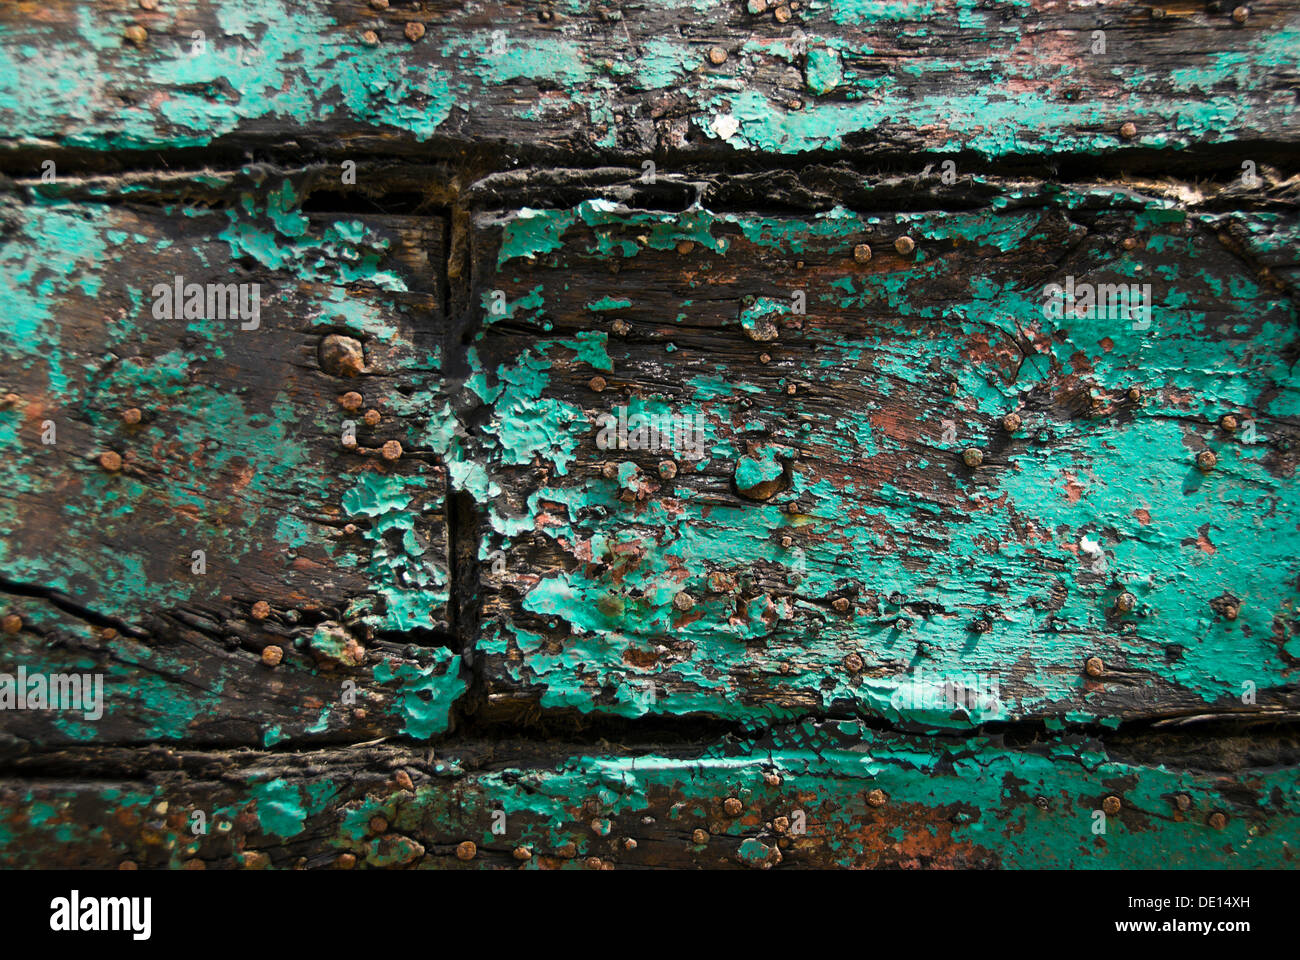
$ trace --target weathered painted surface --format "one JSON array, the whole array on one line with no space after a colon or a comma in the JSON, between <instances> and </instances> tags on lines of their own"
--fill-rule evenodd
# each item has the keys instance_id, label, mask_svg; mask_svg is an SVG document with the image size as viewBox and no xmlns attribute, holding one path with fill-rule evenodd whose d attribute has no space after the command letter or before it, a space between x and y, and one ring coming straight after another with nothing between
<instances>
[{"instance_id":1,"label":"weathered painted surface","mask_svg":"<svg viewBox=\"0 0 1300 960\"><path fill-rule=\"evenodd\" d=\"M94 725L26 711L9 715L8 731L41 742L166 740L269 745L281 740L446 730L451 699L465 687L450 631L444 452L453 430L442 379L442 284L426 260L443 242L438 219L309 215L299 212L292 185L286 180L262 187L228 184L225 210L161 201L143 188L135 206L66 200L46 194L5 202L0 268L9 297L0 433L3 526L0 572L22 625L0 654L5 669L105 671L108 715ZM173 289L177 277L184 285L243 284L261 303L256 319L183 316L184 297L171 317L161 316L154 284ZM326 357L328 337L346 336L361 349L360 370ZM340 683L359 684L355 705L340 703ZM285 654L273 671L260 658L272 644ZM402 445L401 459L389 461L380 453L389 441ZM341 404L349 391L366 401L353 413ZM348 419L357 429L353 448L340 442Z\"/></svg>"},{"instance_id":2,"label":"weathered painted surface","mask_svg":"<svg viewBox=\"0 0 1300 960\"><path fill-rule=\"evenodd\" d=\"M0 864L174 867L1285 867L1297 853L1300 635L1299 217L1294 164L1300 8L1278 1L1249 8L948 2L597 6L116 1L7 4L0 16L0 526ZM21 672L102 677L104 714L11 708L3 679ZM1056 310L1051 286L1142 296L1131 314ZM675 449L648 449L645 415L678 429ZM217 317L207 298L230 290L232 311Z\"/></svg>"},{"instance_id":3,"label":"weathered painted surface","mask_svg":"<svg viewBox=\"0 0 1300 960\"><path fill-rule=\"evenodd\" d=\"M625 715L703 713L743 721L804 715L868 715L932 726L1051 716L1073 721L1295 710L1298 489L1296 479L1295 287L1231 237L1281 233L1293 266L1298 239L1294 214L1231 217L1141 191L1007 183L981 207L852 213L840 207L803 217L632 210L606 200L476 219L479 295L502 291L507 310L486 324L473 348L477 389L494 414L479 430L489 476L476 494L483 503L484 637L489 695L536 697L543 706ZM1045 316L1043 287L1070 277L1092 284L1149 284L1149 318ZM699 417L703 454L599 447L601 415ZM959 715L928 705L942 686L977 677L1000 692ZM1218 462L1204 473L1196 458L1207 450ZM864 242L875 252L862 264L853 253ZM1251 426L1227 432L1223 416ZM1084 673L1095 656L1103 674Z\"/></svg>"},{"instance_id":4,"label":"weathered painted surface","mask_svg":"<svg viewBox=\"0 0 1300 960\"><path fill-rule=\"evenodd\" d=\"M655 0L623 8L568 0L537 5L393 3L378 11L364 0L238 0L160 4L150 12L129 1L10 3L0 13L0 127L7 145L84 147L94 151L209 146L252 139L278 145L287 136L367 138L388 145L505 143L527 150L608 155L737 151L771 156L841 148L875 153L1088 154L1230 145L1295 144L1297 106L1291 85L1300 61L1300 12L1287 0L1253 2L1246 22L1234 20L1231 6L1108 2L1087 5L931 0L772 3L759 0L678 4Z\"/></svg>"},{"instance_id":5,"label":"weathered painted surface","mask_svg":"<svg viewBox=\"0 0 1300 960\"><path fill-rule=\"evenodd\" d=\"M392 747L267 756L174 752L165 766L142 771L139 754L120 751L99 755L110 774L97 783L80 785L40 772L25 776L22 762L1 787L0 862L187 868L442 868L603 869L628 867L1067 868L1131 868L1151 865L1154 850L1162 867L1285 867L1300 853L1295 741L1223 739L1220 754L1193 742L1168 744L1161 763L1129 755L1131 743L1110 747L1080 737L1012 747L995 738L901 737L840 723L777 729L761 742L727 742L667 753L651 745L612 755L511 740L469 741L433 760L424 752ZM74 750L45 757L46 770L75 769L79 755ZM190 829L198 812L210 829L200 837Z\"/></svg>"}]
</instances>

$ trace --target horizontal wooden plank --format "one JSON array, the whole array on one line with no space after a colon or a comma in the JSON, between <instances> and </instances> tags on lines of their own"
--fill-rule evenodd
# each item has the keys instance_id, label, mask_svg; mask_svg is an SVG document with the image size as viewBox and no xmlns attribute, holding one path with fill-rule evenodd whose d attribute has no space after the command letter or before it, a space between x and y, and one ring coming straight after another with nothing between
<instances>
[{"instance_id":1,"label":"horizontal wooden plank","mask_svg":"<svg viewBox=\"0 0 1300 960\"><path fill-rule=\"evenodd\" d=\"M1165 868L1282 868L1293 865L1300 843L1295 743L1288 738L1226 736L1211 750L1199 741L1148 741L1163 750L1159 761L1131 754L1132 744L1069 738L1033 746L1012 746L990 738L907 737L864 730L848 723L779 729L763 740L694 744L676 749L628 744L616 752L502 739L466 741L436 758L398 746L362 746L349 751L261 754L188 751L62 751L14 764L0 782L0 865L232 868L593 869L630 868L1134 868L1158 862Z\"/></svg>"},{"instance_id":2,"label":"horizontal wooden plank","mask_svg":"<svg viewBox=\"0 0 1300 960\"><path fill-rule=\"evenodd\" d=\"M443 732L454 697L465 688L451 620L445 452L451 436L450 393L443 382L445 219L304 212L291 179L245 180L216 201L188 204L184 187L119 189L96 200L72 200L56 190L4 201L0 266L9 300L0 389L0 523L0 583L7 626L0 673L101 672L106 686L102 720L21 711L6 732L31 742L183 740L212 744ZM252 312L235 315L207 292L228 284ZM343 702L342 683L350 678L358 701ZM343 445L346 422L352 422L356 443ZM211 191L211 179L199 177L192 188Z\"/></svg>"},{"instance_id":3,"label":"horizontal wooden plank","mask_svg":"<svg viewBox=\"0 0 1300 960\"><path fill-rule=\"evenodd\" d=\"M474 220L475 295L483 313L470 382L490 414L476 430L487 471L473 492L484 506L482 639L487 700L506 715L518 704L627 716L703 714L752 724L794 715L869 716L930 728L1042 717L1088 722L1248 713L1294 717L1297 641L1297 405L1294 211L1221 214L1209 204L1116 187L1011 184L979 206L914 210L839 207L809 216L634 209L602 197L567 208L485 211ZM1045 289L1147 283L1150 316L1049 315ZM698 459L687 442L668 451L600 446L611 416L674 416L703 434Z\"/></svg>"},{"instance_id":4,"label":"horizontal wooden plank","mask_svg":"<svg viewBox=\"0 0 1300 960\"><path fill-rule=\"evenodd\" d=\"M739 153L772 156L839 150L913 156L919 151L999 157L1024 154L1105 155L1146 148L1175 164L1184 148L1247 144L1267 160L1297 137L1293 96L1300 11L1288 0L1258 0L1241 23L1222 5L1105 2L1080 6L946 0L886 4L699 0L687 9L658 0L614 7L565 2L531 6L438 2L377 8L363 0L226 0L140 8L134 0L7 5L0 13L0 128L9 147L54 145L99 151L200 147L240 141L301 142L395 151L427 143L444 150L468 143L568 155L653 157Z\"/></svg>"}]
</instances>

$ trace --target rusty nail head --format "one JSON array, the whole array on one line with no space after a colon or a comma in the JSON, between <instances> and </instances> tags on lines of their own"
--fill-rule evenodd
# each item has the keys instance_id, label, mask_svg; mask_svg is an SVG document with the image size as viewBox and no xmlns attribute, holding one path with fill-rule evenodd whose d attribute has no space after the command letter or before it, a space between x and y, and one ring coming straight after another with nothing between
<instances>
[{"instance_id":1,"label":"rusty nail head","mask_svg":"<svg viewBox=\"0 0 1300 960\"><path fill-rule=\"evenodd\" d=\"M1103 811L1108 815L1113 815L1118 813L1122 807L1122 803L1119 797L1111 795L1104 798L1102 806Z\"/></svg>"},{"instance_id":2,"label":"rusty nail head","mask_svg":"<svg viewBox=\"0 0 1300 960\"><path fill-rule=\"evenodd\" d=\"M469 861L475 857L477 850L475 843L467 840L459 844L456 849L456 856L463 861Z\"/></svg>"},{"instance_id":3,"label":"rusty nail head","mask_svg":"<svg viewBox=\"0 0 1300 960\"><path fill-rule=\"evenodd\" d=\"M696 828L692 834L692 840L695 845L703 845L707 843L709 839L709 835L706 831Z\"/></svg>"},{"instance_id":4,"label":"rusty nail head","mask_svg":"<svg viewBox=\"0 0 1300 960\"><path fill-rule=\"evenodd\" d=\"M1086 675L1096 678L1104 675L1105 669L1103 661L1098 657L1091 657L1086 661L1085 668Z\"/></svg>"},{"instance_id":5,"label":"rusty nail head","mask_svg":"<svg viewBox=\"0 0 1300 960\"><path fill-rule=\"evenodd\" d=\"M665 479L671 479L677 476L678 470L676 463L670 460L664 460L658 466L658 471L661 477Z\"/></svg>"},{"instance_id":6,"label":"rusty nail head","mask_svg":"<svg viewBox=\"0 0 1300 960\"><path fill-rule=\"evenodd\" d=\"M844 667L849 673L854 674L861 672L865 665L862 657L856 653L850 653L845 658L843 662Z\"/></svg>"},{"instance_id":7,"label":"rusty nail head","mask_svg":"<svg viewBox=\"0 0 1300 960\"><path fill-rule=\"evenodd\" d=\"M369 4L373 9L380 10L388 9L389 5L389 0L369 0Z\"/></svg>"},{"instance_id":8,"label":"rusty nail head","mask_svg":"<svg viewBox=\"0 0 1300 960\"><path fill-rule=\"evenodd\" d=\"M259 600L252 605L250 612L252 617L256 620L265 620L270 615L271 609L269 605L266 601Z\"/></svg>"},{"instance_id":9,"label":"rusty nail head","mask_svg":"<svg viewBox=\"0 0 1300 960\"><path fill-rule=\"evenodd\" d=\"M15 614L7 614L0 623L0 626L6 634L16 634L22 629L23 623L21 617Z\"/></svg>"},{"instance_id":10,"label":"rusty nail head","mask_svg":"<svg viewBox=\"0 0 1300 960\"><path fill-rule=\"evenodd\" d=\"M1177 808L1181 811L1186 811L1192 807L1192 800L1190 796L1181 792L1175 796L1174 801Z\"/></svg>"},{"instance_id":11,"label":"rusty nail head","mask_svg":"<svg viewBox=\"0 0 1300 960\"><path fill-rule=\"evenodd\" d=\"M781 777L775 773L768 771L763 774L765 784L770 787L776 787L781 785Z\"/></svg>"},{"instance_id":12,"label":"rusty nail head","mask_svg":"<svg viewBox=\"0 0 1300 960\"><path fill-rule=\"evenodd\" d=\"M1125 139L1131 139L1137 135L1137 129L1134 123L1130 121L1126 121L1121 126L1119 131L1121 136Z\"/></svg>"},{"instance_id":13,"label":"rusty nail head","mask_svg":"<svg viewBox=\"0 0 1300 960\"><path fill-rule=\"evenodd\" d=\"M369 830L375 834L382 834L387 832L389 825L388 821L382 816L374 816L368 821Z\"/></svg>"},{"instance_id":14,"label":"rusty nail head","mask_svg":"<svg viewBox=\"0 0 1300 960\"><path fill-rule=\"evenodd\" d=\"M516 860L521 861L525 861L531 859L532 855L532 849L526 846L521 846L514 848L513 855Z\"/></svg>"},{"instance_id":15,"label":"rusty nail head","mask_svg":"<svg viewBox=\"0 0 1300 960\"><path fill-rule=\"evenodd\" d=\"M722 65L727 59L727 54L726 50L719 46L712 46L708 52L708 58L711 63L715 65Z\"/></svg>"},{"instance_id":16,"label":"rusty nail head","mask_svg":"<svg viewBox=\"0 0 1300 960\"><path fill-rule=\"evenodd\" d=\"M1197 468L1204 472L1211 472L1217 464L1217 458L1213 452L1208 450L1203 450L1197 454L1196 461Z\"/></svg>"},{"instance_id":17,"label":"rusty nail head","mask_svg":"<svg viewBox=\"0 0 1300 960\"><path fill-rule=\"evenodd\" d=\"M866 796L867 803L871 806L877 808L883 806L888 801L888 796L883 790L876 788L868 792Z\"/></svg>"},{"instance_id":18,"label":"rusty nail head","mask_svg":"<svg viewBox=\"0 0 1300 960\"><path fill-rule=\"evenodd\" d=\"M1006 414L1002 421L1002 425L1007 432L1016 432L1021 426L1022 422L1021 417L1015 412Z\"/></svg>"},{"instance_id":19,"label":"rusty nail head","mask_svg":"<svg viewBox=\"0 0 1300 960\"><path fill-rule=\"evenodd\" d=\"M785 833L789 826L789 821L787 817L781 816L773 818L772 825L773 830L777 833Z\"/></svg>"},{"instance_id":20,"label":"rusty nail head","mask_svg":"<svg viewBox=\"0 0 1300 960\"><path fill-rule=\"evenodd\" d=\"M362 395L355 391L349 391L340 396L339 403L347 412L356 412L360 410L364 402Z\"/></svg>"},{"instance_id":21,"label":"rusty nail head","mask_svg":"<svg viewBox=\"0 0 1300 960\"><path fill-rule=\"evenodd\" d=\"M1245 23L1250 15L1250 9L1243 5L1235 8L1232 12L1232 18L1238 23Z\"/></svg>"},{"instance_id":22,"label":"rusty nail head","mask_svg":"<svg viewBox=\"0 0 1300 960\"><path fill-rule=\"evenodd\" d=\"M124 411L122 415L123 421L130 425L134 425L140 423L142 416L141 412L138 408L132 407Z\"/></svg>"},{"instance_id":23,"label":"rusty nail head","mask_svg":"<svg viewBox=\"0 0 1300 960\"><path fill-rule=\"evenodd\" d=\"M870 246L864 242L855 246L853 250L853 256L855 261L859 263L866 263L870 261L872 256L872 252Z\"/></svg>"},{"instance_id":24,"label":"rusty nail head","mask_svg":"<svg viewBox=\"0 0 1300 960\"><path fill-rule=\"evenodd\" d=\"M688 593L684 591L678 593L674 596L673 603L676 608L681 611L686 611L691 609L695 604L695 599Z\"/></svg>"},{"instance_id":25,"label":"rusty nail head","mask_svg":"<svg viewBox=\"0 0 1300 960\"><path fill-rule=\"evenodd\" d=\"M139 0L138 6L142 9L151 11L157 9L158 5L158 0Z\"/></svg>"},{"instance_id":26,"label":"rusty nail head","mask_svg":"<svg viewBox=\"0 0 1300 960\"><path fill-rule=\"evenodd\" d=\"M1136 607L1136 597L1131 593L1126 591L1119 594L1116 600L1116 607L1120 612L1125 613L1131 612Z\"/></svg>"},{"instance_id":27,"label":"rusty nail head","mask_svg":"<svg viewBox=\"0 0 1300 960\"><path fill-rule=\"evenodd\" d=\"M837 612L842 614L848 612L850 608L850 601L844 597L837 597L832 602L832 608Z\"/></svg>"},{"instance_id":28,"label":"rusty nail head","mask_svg":"<svg viewBox=\"0 0 1300 960\"><path fill-rule=\"evenodd\" d=\"M759 356L760 363L765 365L771 362L771 357L768 353L764 353Z\"/></svg>"},{"instance_id":29,"label":"rusty nail head","mask_svg":"<svg viewBox=\"0 0 1300 960\"><path fill-rule=\"evenodd\" d=\"M113 451L105 451L99 456L98 461L101 467L108 472L116 472L122 470L123 462L121 456L117 453Z\"/></svg>"},{"instance_id":30,"label":"rusty nail head","mask_svg":"<svg viewBox=\"0 0 1300 960\"><path fill-rule=\"evenodd\" d=\"M611 325L611 329L616 335L623 336L627 335L631 331L631 326L624 320L620 318L614 320Z\"/></svg>"},{"instance_id":31,"label":"rusty nail head","mask_svg":"<svg viewBox=\"0 0 1300 960\"><path fill-rule=\"evenodd\" d=\"M403 452L401 444L395 440L391 440L384 443L381 449L381 456L388 461L396 461L401 457Z\"/></svg>"},{"instance_id":32,"label":"rusty nail head","mask_svg":"<svg viewBox=\"0 0 1300 960\"><path fill-rule=\"evenodd\" d=\"M594 376L589 382L590 389L597 393L602 392L606 389L607 383L604 377L600 376Z\"/></svg>"},{"instance_id":33,"label":"rusty nail head","mask_svg":"<svg viewBox=\"0 0 1300 960\"><path fill-rule=\"evenodd\" d=\"M367 30L362 33L362 41L368 46L376 46L379 42L379 36L374 30Z\"/></svg>"},{"instance_id":34,"label":"rusty nail head","mask_svg":"<svg viewBox=\"0 0 1300 960\"><path fill-rule=\"evenodd\" d=\"M1216 811L1210 815L1207 821L1209 826L1217 830L1221 830L1226 826L1227 820L1226 816L1222 813Z\"/></svg>"},{"instance_id":35,"label":"rusty nail head","mask_svg":"<svg viewBox=\"0 0 1300 960\"><path fill-rule=\"evenodd\" d=\"M977 448L968 448L962 453L963 461L968 467L975 468L983 464L983 455L981 450Z\"/></svg>"},{"instance_id":36,"label":"rusty nail head","mask_svg":"<svg viewBox=\"0 0 1300 960\"><path fill-rule=\"evenodd\" d=\"M342 853L335 861L335 866L339 869L349 870L354 868L356 864L356 856L351 853Z\"/></svg>"},{"instance_id":37,"label":"rusty nail head","mask_svg":"<svg viewBox=\"0 0 1300 960\"><path fill-rule=\"evenodd\" d=\"M373 427L378 425L383 420L378 411L374 409L369 409L363 416L363 420L367 426Z\"/></svg>"},{"instance_id":38,"label":"rusty nail head","mask_svg":"<svg viewBox=\"0 0 1300 960\"><path fill-rule=\"evenodd\" d=\"M394 781L400 789L407 791L414 791L414 784L409 774L404 770L398 770L394 777Z\"/></svg>"},{"instance_id":39,"label":"rusty nail head","mask_svg":"<svg viewBox=\"0 0 1300 960\"><path fill-rule=\"evenodd\" d=\"M1235 415L1229 414L1222 417L1220 421L1221 428L1226 432L1231 433L1235 432L1238 428L1239 424L1238 419Z\"/></svg>"},{"instance_id":40,"label":"rusty nail head","mask_svg":"<svg viewBox=\"0 0 1300 960\"><path fill-rule=\"evenodd\" d=\"M1141 388L1137 386L1129 387L1128 393L1128 397L1130 401L1136 402L1140 400L1142 396L1142 392Z\"/></svg>"},{"instance_id":41,"label":"rusty nail head","mask_svg":"<svg viewBox=\"0 0 1300 960\"><path fill-rule=\"evenodd\" d=\"M261 659L263 664L269 667L276 667L282 662L283 656L283 649L276 645L268 645L261 651Z\"/></svg>"},{"instance_id":42,"label":"rusty nail head","mask_svg":"<svg viewBox=\"0 0 1300 960\"><path fill-rule=\"evenodd\" d=\"M1239 612L1239 605L1230 602L1223 607L1223 614L1226 619L1231 620L1237 619Z\"/></svg>"},{"instance_id":43,"label":"rusty nail head","mask_svg":"<svg viewBox=\"0 0 1300 960\"><path fill-rule=\"evenodd\" d=\"M743 804L737 797L727 797L723 804L723 808L726 815L733 818L739 816L743 811Z\"/></svg>"},{"instance_id":44,"label":"rusty nail head","mask_svg":"<svg viewBox=\"0 0 1300 960\"><path fill-rule=\"evenodd\" d=\"M318 348L318 360L322 369L331 375L343 377L354 377L365 371L364 348L360 341L353 337L336 334L329 334L323 338Z\"/></svg>"},{"instance_id":45,"label":"rusty nail head","mask_svg":"<svg viewBox=\"0 0 1300 960\"><path fill-rule=\"evenodd\" d=\"M146 42L148 35L144 27L137 24L133 24L124 29L124 37L129 41L137 45L142 45Z\"/></svg>"},{"instance_id":46,"label":"rusty nail head","mask_svg":"<svg viewBox=\"0 0 1300 960\"><path fill-rule=\"evenodd\" d=\"M909 236L899 236L894 242L894 246L897 252L901 255L906 255L911 253L915 248L915 243Z\"/></svg>"},{"instance_id":47,"label":"rusty nail head","mask_svg":"<svg viewBox=\"0 0 1300 960\"><path fill-rule=\"evenodd\" d=\"M792 537L788 536L783 536L780 541L782 548L790 548L794 542Z\"/></svg>"},{"instance_id":48,"label":"rusty nail head","mask_svg":"<svg viewBox=\"0 0 1300 960\"><path fill-rule=\"evenodd\" d=\"M750 14L757 15L766 11L767 7L767 0L748 0L747 8Z\"/></svg>"},{"instance_id":49,"label":"rusty nail head","mask_svg":"<svg viewBox=\"0 0 1300 960\"><path fill-rule=\"evenodd\" d=\"M1126 237L1122 242L1122 246L1127 250L1134 250L1138 245L1138 240L1134 237Z\"/></svg>"},{"instance_id":50,"label":"rusty nail head","mask_svg":"<svg viewBox=\"0 0 1300 960\"><path fill-rule=\"evenodd\" d=\"M680 240L676 245L676 250L679 254L684 255L691 253L694 248L694 242L689 240Z\"/></svg>"},{"instance_id":51,"label":"rusty nail head","mask_svg":"<svg viewBox=\"0 0 1300 960\"><path fill-rule=\"evenodd\" d=\"M602 475L608 479L614 479L618 473L618 468L616 464L611 461L607 461L602 465L601 470Z\"/></svg>"},{"instance_id":52,"label":"rusty nail head","mask_svg":"<svg viewBox=\"0 0 1300 960\"><path fill-rule=\"evenodd\" d=\"M774 15L777 22L784 23L788 22L791 18L792 14L790 7L784 4L782 4L776 8Z\"/></svg>"},{"instance_id":53,"label":"rusty nail head","mask_svg":"<svg viewBox=\"0 0 1300 960\"><path fill-rule=\"evenodd\" d=\"M1039 795L1035 797L1034 804L1040 809L1044 810L1048 809L1050 802L1045 796Z\"/></svg>"},{"instance_id":54,"label":"rusty nail head","mask_svg":"<svg viewBox=\"0 0 1300 960\"><path fill-rule=\"evenodd\" d=\"M412 21L407 23L404 32L405 36L412 42L418 41L425 33L425 28L423 24L417 21Z\"/></svg>"}]
</instances>

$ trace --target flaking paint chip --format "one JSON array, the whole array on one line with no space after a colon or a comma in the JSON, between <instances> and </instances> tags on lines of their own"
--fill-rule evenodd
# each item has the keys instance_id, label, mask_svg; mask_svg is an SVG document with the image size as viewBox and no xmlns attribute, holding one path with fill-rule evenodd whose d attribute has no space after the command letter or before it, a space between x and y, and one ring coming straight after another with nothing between
<instances>
[{"instance_id":1,"label":"flaking paint chip","mask_svg":"<svg viewBox=\"0 0 1300 960\"><path fill-rule=\"evenodd\" d=\"M712 119L711 129L721 139L728 140L738 132L740 124L738 119L733 114L719 114Z\"/></svg>"}]
</instances>

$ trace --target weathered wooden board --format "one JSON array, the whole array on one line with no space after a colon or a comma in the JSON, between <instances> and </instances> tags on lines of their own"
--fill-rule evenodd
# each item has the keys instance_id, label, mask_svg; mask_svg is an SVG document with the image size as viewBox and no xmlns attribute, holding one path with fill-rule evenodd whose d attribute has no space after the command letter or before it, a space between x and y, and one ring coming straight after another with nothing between
<instances>
[{"instance_id":1,"label":"weathered wooden board","mask_svg":"<svg viewBox=\"0 0 1300 960\"><path fill-rule=\"evenodd\" d=\"M30 710L9 715L5 733L22 739L269 744L285 739L445 730L452 698L464 687L451 620L444 451L453 431L442 376L444 222L436 218L303 214L289 179L252 183L227 183L222 210L161 197L155 186L90 203L46 194L4 200L0 268L8 298L0 422L0 512L6 532L0 551L7 634L0 651L2 672L102 671L106 676L105 717L93 724ZM242 284L243 307L260 301L258 315L209 313L205 288L203 318L166 310L175 284ZM358 687L355 705L340 700L344 679ZM284 655L274 670L263 663L268 645ZM365 401L352 413L343 404L349 391ZM348 419L355 425L355 445L341 443Z\"/></svg>"},{"instance_id":2,"label":"weathered wooden board","mask_svg":"<svg viewBox=\"0 0 1300 960\"><path fill-rule=\"evenodd\" d=\"M1231 217L1135 190L1008 183L982 206L916 211L835 208L807 216L637 210L600 198L567 208L479 214L475 221L475 290L486 305L499 290L502 313L488 314L473 355L491 417L483 426L483 638L489 699L625 715L702 713L740 721L808 713L960 725L1043 716L1080 720L1261 712L1294 715L1300 489L1296 482L1296 219L1293 211ZM1150 283L1150 318L1045 317L1043 287L1070 278L1090 284ZM600 415L700 417L703 450L600 449ZM1232 237L1237 231L1280 253L1268 266ZM957 714L941 691L956 686L977 695ZM1196 459L1208 450L1218 463L1204 472Z\"/></svg>"},{"instance_id":3,"label":"weathered wooden board","mask_svg":"<svg viewBox=\"0 0 1300 960\"><path fill-rule=\"evenodd\" d=\"M843 723L778 729L762 741L679 746L623 745L615 753L508 739L463 742L443 755L390 746L285 754L97 751L92 758L103 778L87 784L74 779L87 758L75 749L17 763L0 783L0 864L212 868L364 868L368 867L538 869L846 867L851 868L1082 868L1287 866L1300 852L1295 738L1221 738L1210 751L1199 739L1149 738L1138 750L1123 741L1111 747L1077 737L1018 747L990 738L901 737Z\"/></svg>"},{"instance_id":4,"label":"weathered wooden board","mask_svg":"<svg viewBox=\"0 0 1300 960\"><path fill-rule=\"evenodd\" d=\"M0 130L8 147L58 146L99 151L313 141L353 149L504 145L523 154L660 157L733 151L770 157L834 149L915 157L920 151L1000 157L1025 154L1092 156L1144 149L1168 169L1186 148L1239 146L1259 164L1294 146L1300 12L1287 0L1260 0L1238 21L1232 4L1104 2L1084 6L984 0L922 0L772 3L768 0L610 5L569 0L536 4L282 0L161 1L148 11L132 0L7 3L0 14Z\"/></svg>"}]
</instances>

